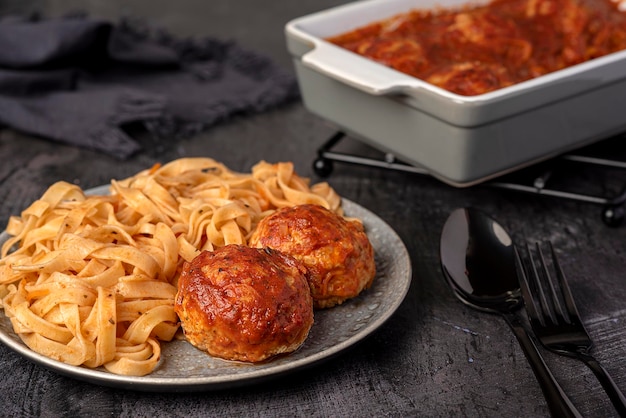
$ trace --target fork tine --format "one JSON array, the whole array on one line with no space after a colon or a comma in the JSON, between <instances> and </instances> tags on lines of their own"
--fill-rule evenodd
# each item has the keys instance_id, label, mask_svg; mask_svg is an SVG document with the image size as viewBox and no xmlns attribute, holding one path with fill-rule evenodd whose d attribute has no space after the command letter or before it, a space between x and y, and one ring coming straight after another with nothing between
<instances>
[{"instance_id":1,"label":"fork tine","mask_svg":"<svg viewBox=\"0 0 626 418\"><path fill-rule=\"evenodd\" d=\"M526 307L527 312L531 320L537 320L543 325L545 325L543 317L540 313L539 309L531 292L528 277L528 266L527 264L520 254L518 247L515 244L514 248L515 262L520 285L520 288Z\"/></svg>"},{"instance_id":2,"label":"fork tine","mask_svg":"<svg viewBox=\"0 0 626 418\"><path fill-rule=\"evenodd\" d=\"M580 317L564 273L556 255L554 248L551 242L548 242L552 257L553 263L554 268L556 272L558 282L560 285L561 291L565 305L567 314L570 321L580 322Z\"/></svg>"},{"instance_id":3,"label":"fork tine","mask_svg":"<svg viewBox=\"0 0 626 418\"><path fill-rule=\"evenodd\" d=\"M541 273L537 268L537 263L533 257L533 253L529 244L526 244L532 270L533 285L542 310L544 314L544 319L546 315L553 324L557 324L557 319L554 314L551 306L548 302L544 288L542 285L542 279L549 282L549 275L541 249L538 243L536 243L536 249L541 269Z\"/></svg>"},{"instance_id":4,"label":"fork tine","mask_svg":"<svg viewBox=\"0 0 626 418\"><path fill-rule=\"evenodd\" d=\"M561 298L559 297L559 293L555 287L554 282L551 275L544 255L539 242L536 242L536 248L537 252L543 272L544 278L547 283L547 289L549 293L549 297L552 301L550 312L551 319L557 324L563 320L569 323L569 318L562 308ZM554 250L551 243L548 241L549 246L551 250L553 266L555 270L559 269L557 267L558 261L555 257ZM560 283L561 275L557 272L557 277Z\"/></svg>"}]
</instances>

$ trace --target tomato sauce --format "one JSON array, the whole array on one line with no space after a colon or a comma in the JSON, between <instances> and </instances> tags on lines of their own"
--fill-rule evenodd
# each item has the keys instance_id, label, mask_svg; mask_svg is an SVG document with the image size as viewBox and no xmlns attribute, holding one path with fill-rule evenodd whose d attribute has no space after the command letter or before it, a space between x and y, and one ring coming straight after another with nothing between
<instances>
[{"instance_id":1,"label":"tomato sauce","mask_svg":"<svg viewBox=\"0 0 626 418\"><path fill-rule=\"evenodd\" d=\"M618 5L610 0L494 0L482 6L470 5L454 9L413 10L328 39L333 43L351 51L460 95L477 95L505 87L621 50L626 48L626 13L618 11Z\"/></svg>"}]
</instances>

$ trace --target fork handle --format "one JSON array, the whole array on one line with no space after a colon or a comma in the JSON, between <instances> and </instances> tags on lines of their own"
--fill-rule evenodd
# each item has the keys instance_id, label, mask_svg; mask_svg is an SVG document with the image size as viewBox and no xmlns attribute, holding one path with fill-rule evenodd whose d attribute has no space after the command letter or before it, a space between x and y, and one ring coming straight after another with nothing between
<instances>
[{"instance_id":1,"label":"fork handle","mask_svg":"<svg viewBox=\"0 0 626 418\"><path fill-rule=\"evenodd\" d=\"M584 362L593 372L609 397L620 417L626 417L626 398L617 386L606 370L596 359L589 355L584 353L578 352L578 358Z\"/></svg>"},{"instance_id":2,"label":"fork handle","mask_svg":"<svg viewBox=\"0 0 626 418\"><path fill-rule=\"evenodd\" d=\"M530 365L539 383L545 398L547 402L550 413L553 417L582 417L582 416L565 393L551 372L548 368L535 343L531 338L526 328L516 315L512 313L506 313L503 316L517 338Z\"/></svg>"}]
</instances>

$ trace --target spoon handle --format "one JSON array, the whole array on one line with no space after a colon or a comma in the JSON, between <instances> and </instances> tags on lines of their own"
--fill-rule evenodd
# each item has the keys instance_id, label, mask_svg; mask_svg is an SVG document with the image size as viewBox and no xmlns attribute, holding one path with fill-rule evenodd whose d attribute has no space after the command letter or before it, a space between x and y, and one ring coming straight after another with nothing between
<instances>
[{"instance_id":1,"label":"spoon handle","mask_svg":"<svg viewBox=\"0 0 626 418\"><path fill-rule=\"evenodd\" d=\"M519 342L525 355L529 362L534 373L537 378L547 402L550 412L553 417L582 417L576 408L560 386L547 366L536 346L535 342L531 339L525 327L515 314L511 313L503 315Z\"/></svg>"}]
</instances>

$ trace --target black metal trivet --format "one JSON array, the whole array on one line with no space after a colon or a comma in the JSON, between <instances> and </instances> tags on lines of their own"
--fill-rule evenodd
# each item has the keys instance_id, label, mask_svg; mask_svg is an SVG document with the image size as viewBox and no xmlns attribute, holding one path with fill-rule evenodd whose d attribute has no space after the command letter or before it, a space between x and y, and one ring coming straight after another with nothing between
<instances>
[{"instance_id":1,"label":"black metal trivet","mask_svg":"<svg viewBox=\"0 0 626 418\"><path fill-rule=\"evenodd\" d=\"M626 170L626 160L600 157L581 153L571 153L560 156L548 162L538 164L531 169L524 169L519 172L506 175L494 180L488 181L479 185L564 199L595 204L602 206L602 219L608 226L617 227L623 222L625 216L624 207L626 200L626 184L623 185L621 191L614 193L606 193L602 195L569 191L559 188L549 188L548 184L558 170L562 169L565 163L583 164L587 167ZM426 169L404 163L398 160L391 154L386 154L381 159L333 151L334 147L347 135L339 130L325 142L318 150L318 155L314 162L313 167L316 173L323 178L332 174L334 162L346 163L391 170L427 176L432 176ZM620 139L626 142L626 137Z\"/></svg>"}]
</instances>

